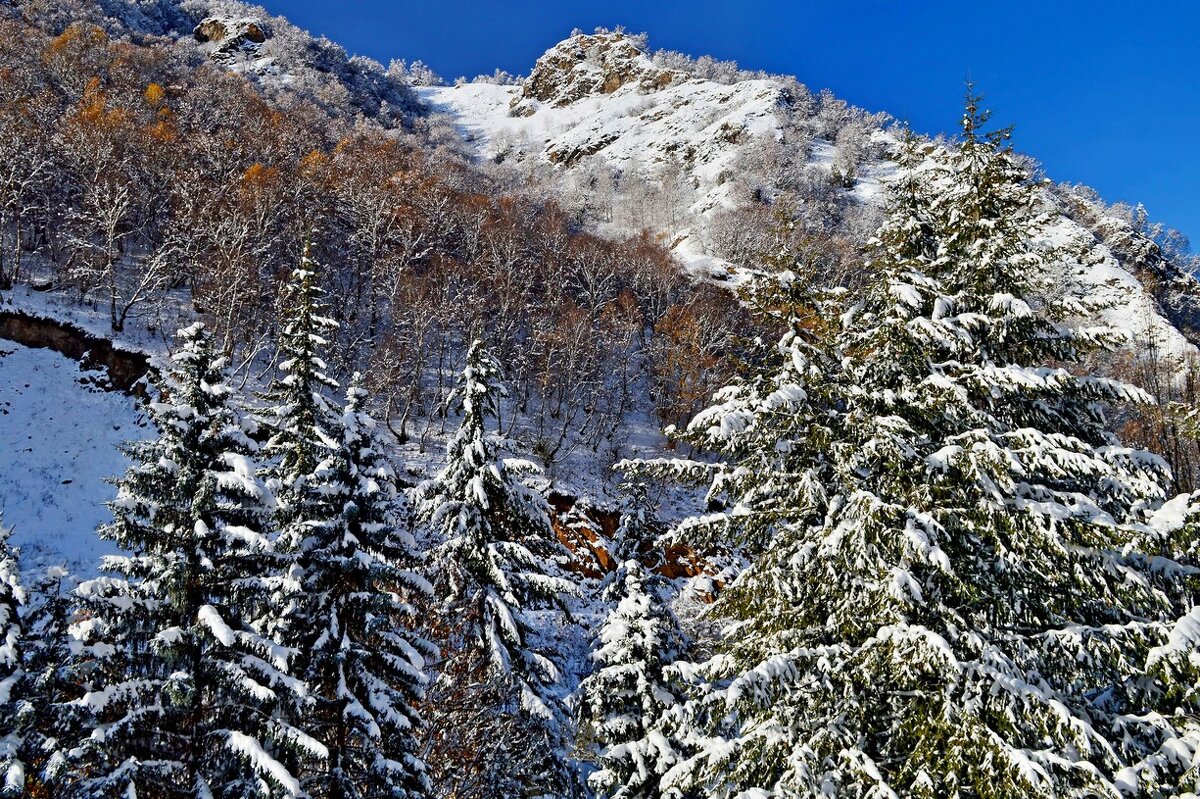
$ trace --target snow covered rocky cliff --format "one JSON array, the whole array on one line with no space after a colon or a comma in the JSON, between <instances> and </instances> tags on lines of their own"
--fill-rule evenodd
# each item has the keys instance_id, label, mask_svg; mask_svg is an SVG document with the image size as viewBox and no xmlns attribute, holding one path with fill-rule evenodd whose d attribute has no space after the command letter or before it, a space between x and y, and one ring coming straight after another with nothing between
<instances>
[{"instance_id":1,"label":"snow covered rocky cliff","mask_svg":"<svg viewBox=\"0 0 1200 799\"><path fill-rule=\"evenodd\" d=\"M682 263L701 276L736 279L748 253L730 243L739 224L764 225L745 210L765 202L833 217L819 224L861 241L873 227L899 135L884 114L871 115L850 107L827 92L815 95L791 77L735 74L698 77L697 64L672 54L648 54L638 38L620 33L576 34L546 51L523 81L506 85L480 81L416 89L433 111L451 116L479 159L539 172L567 203L591 213L599 229L626 234L644 227L659 231ZM1045 200L1060 215L1053 244L1067 247L1075 256L1062 275L1064 285L1108 305L1103 321L1127 332L1135 349L1152 346L1175 357L1196 351L1183 328L1190 328L1189 313L1170 311L1171 297L1193 293L1196 281L1184 269L1157 255L1150 265L1110 245L1141 236L1126 221L1106 216L1096 197L1048 185ZM1085 225L1087 213L1104 218ZM1145 283L1152 274L1158 294ZM1163 291L1164 278L1175 290Z\"/></svg>"}]
</instances>

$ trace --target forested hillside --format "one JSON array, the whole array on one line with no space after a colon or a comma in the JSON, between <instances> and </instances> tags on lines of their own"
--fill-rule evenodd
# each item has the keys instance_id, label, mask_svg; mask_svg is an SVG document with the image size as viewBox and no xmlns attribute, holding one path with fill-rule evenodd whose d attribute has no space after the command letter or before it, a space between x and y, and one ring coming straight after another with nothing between
<instances>
[{"instance_id":1,"label":"forested hillside","mask_svg":"<svg viewBox=\"0 0 1200 799\"><path fill-rule=\"evenodd\" d=\"M380 65L241 3L32 0L0 5L0 331L0 379L0 529L0 797L408 797L1169 797L1200 791L1196 543L1200 479L1196 348L1200 291L1186 241L1135 209L1047 179L969 90L958 136L931 140L793 79L649 48L645 35L573 32L519 78L501 73L448 84L419 63ZM94 371L104 343L111 374Z\"/></svg>"}]
</instances>

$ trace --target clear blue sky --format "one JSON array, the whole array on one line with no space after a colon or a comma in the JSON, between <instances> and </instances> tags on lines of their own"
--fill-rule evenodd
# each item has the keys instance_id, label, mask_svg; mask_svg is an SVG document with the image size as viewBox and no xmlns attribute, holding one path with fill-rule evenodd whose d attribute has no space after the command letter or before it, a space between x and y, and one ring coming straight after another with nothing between
<instances>
[{"instance_id":1,"label":"clear blue sky","mask_svg":"<svg viewBox=\"0 0 1200 799\"><path fill-rule=\"evenodd\" d=\"M1200 3L1193 0L1069 0L955 0L692 0L688 2L543 0L265 0L270 11L386 64L390 59L423 60L448 79L503 69L525 75L540 54L577 26L588 31L599 25L649 32L651 46L738 61L744 67L794 75L815 90L826 87L856 106L888 112L927 134L955 129L965 80L976 81L1001 124L1015 124L1017 148L1039 159L1052 179L1090 184L1107 199L1144 203L1153 218L1183 231L1200 251Z\"/></svg>"}]
</instances>

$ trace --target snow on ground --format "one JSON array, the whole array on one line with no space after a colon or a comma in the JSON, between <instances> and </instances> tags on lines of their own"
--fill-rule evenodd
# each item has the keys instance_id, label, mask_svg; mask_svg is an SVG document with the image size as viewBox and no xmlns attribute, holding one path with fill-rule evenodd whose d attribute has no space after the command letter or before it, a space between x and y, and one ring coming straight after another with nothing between
<instances>
[{"instance_id":1,"label":"snow on ground","mask_svg":"<svg viewBox=\"0 0 1200 799\"><path fill-rule=\"evenodd\" d=\"M699 210L723 201L723 193L717 190L722 171L729 169L740 148L734 145L759 135L775 135L780 127L776 114L783 88L772 80L754 80L728 85L693 79L647 94L631 83L613 93L585 97L566 106L549 106L526 100L537 110L527 116L509 116L510 104L520 97L520 87L479 83L448 87L421 87L420 98L436 111L453 116L465 139L476 146L483 158L493 158L511 151L538 155L557 163L571 163L580 158L603 151L604 159L620 169L636 166L650 176L671 161L690 163L691 173L701 181L704 194L697 203Z\"/></svg>"},{"instance_id":2,"label":"snow on ground","mask_svg":"<svg viewBox=\"0 0 1200 799\"><path fill-rule=\"evenodd\" d=\"M195 321L190 301L183 289L172 292L165 301L154 305L153 311L139 306L126 323L125 330L116 333L112 330L107 311L98 304L91 302L79 303L77 294L68 290L35 290L28 282L17 284L0 296L0 310L15 311L71 325L95 337L106 339L121 348L150 355L153 360L161 361L173 344L175 331ZM48 263L38 263L30 257L26 268L31 277L49 279L55 274L55 267Z\"/></svg>"},{"instance_id":3,"label":"snow on ground","mask_svg":"<svg viewBox=\"0 0 1200 799\"><path fill-rule=\"evenodd\" d=\"M23 548L26 567L65 563L74 571L94 573L99 555L115 552L113 545L97 537L97 525L112 520L104 504L115 495L115 489L104 480L122 474L129 462L117 449L124 441L149 437L148 421L134 398L122 393L100 390L90 385L99 375L81 372L78 362L50 350L29 348L0 339L0 506L5 526L14 527L12 543Z\"/></svg>"}]
</instances>

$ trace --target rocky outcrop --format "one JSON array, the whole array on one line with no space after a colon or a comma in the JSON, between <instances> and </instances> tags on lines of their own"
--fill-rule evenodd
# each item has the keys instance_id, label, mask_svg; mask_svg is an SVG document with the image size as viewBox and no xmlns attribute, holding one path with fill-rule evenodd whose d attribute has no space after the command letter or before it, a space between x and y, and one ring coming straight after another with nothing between
<instances>
[{"instance_id":1,"label":"rocky outcrop","mask_svg":"<svg viewBox=\"0 0 1200 799\"><path fill-rule=\"evenodd\" d=\"M525 117L536 110L536 102L560 108L588 96L610 94L629 84L636 84L640 91L653 92L687 77L681 73L656 67L630 37L620 33L577 35L562 42L539 58L529 76L524 82L520 96L513 101L511 114Z\"/></svg>"},{"instance_id":2,"label":"rocky outcrop","mask_svg":"<svg viewBox=\"0 0 1200 799\"><path fill-rule=\"evenodd\" d=\"M585 577L598 578L616 569L619 564L611 551L619 523L619 514L585 505L574 498L557 492L551 492L548 499L554 513L552 519L555 532L559 540L573 555L568 567ZM644 542L636 554L638 559L645 567L669 580L715 574L717 570L703 554L684 546L676 545L661 545L651 541ZM719 581L714 581L714 588L721 588Z\"/></svg>"},{"instance_id":3,"label":"rocky outcrop","mask_svg":"<svg viewBox=\"0 0 1200 799\"><path fill-rule=\"evenodd\" d=\"M150 370L149 358L145 354L118 348L106 339L92 335L70 324L13 311L0 311L0 339L10 340L27 347L51 349L80 362L81 368L91 370L101 370L108 375L103 387L137 394L140 382Z\"/></svg>"},{"instance_id":4,"label":"rocky outcrop","mask_svg":"<svg viewBox=\"0 0 1200 799\"><path fill-rule=\"evenodd\" d=\"M620 138L616 133L604 135L580 145L565 147L548 146L546 152L547 158L551 163L564 165L569 167L582 158L599 152Z\"/></svg>"},{"instance_id":5,"label":"rocky outcrop","mask_svg":"<svg viewBox=\"0 0 1200 799\"><path fill-rule=\"evenodd\" d=\"M255 19L223 17L209 17L202 20L193 30L193 36L196 41L203 44L214 44L209 56L219 60L240 52L257 52L257 47L267 40L267 34L262 24Z\"/></svg>"}]
</instances>

